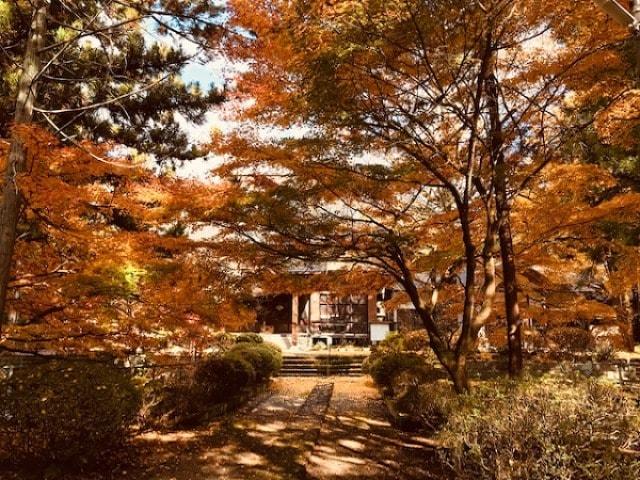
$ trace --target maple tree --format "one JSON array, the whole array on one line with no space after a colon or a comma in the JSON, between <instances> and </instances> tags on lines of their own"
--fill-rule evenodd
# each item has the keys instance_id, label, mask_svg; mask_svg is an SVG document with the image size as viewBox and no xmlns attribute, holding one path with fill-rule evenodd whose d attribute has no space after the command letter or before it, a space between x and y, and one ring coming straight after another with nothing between
<instances>
[{"instance_id":1,"label":"maple tree","mask_svg":"<svg viewBox=\"0 0 640 480\"><path fill-rule=\"evenodd\" d=\"M581 122L586 126L566 137L564 144L564 156L606 169L613 177L601 171L591 187L584 190L589 212L600 217L589 224L591 228L583 249L601 271L599 285L609 305L618 304L618 317L624 319L627 327L631 326L638 339L637 264L637 213L635 209L634 196L638 189L637 176L638 168L636 104L640 45L636 34L630 30L612 28L607 32L593 26L592 18L585 14L574 16L575 28L561 33L568 44L579 45L592 40L595 35L608 39L613 46L605 56L587 64L567 81L572 94L565 113L575 122ZM621 2L621 8L626 9L628 18L639 13L638 1ZM619 23L605 16L602 25L609 26ZM573 165L578 179L584 169L579 165ZM611 218L606 217L607 207L611 209ZM575 238L585 238L582 231Z\"/></svg>"},{"instance_id":2,"label":"maple tree","mask_svg":"<svg viewBox=\"0 0 640 480\"><path fill-rule=\"evenodd\" d=\"M367 293L385 286L401 286L404 292L393 302L411 301L429 334L432 347L460 391L467 389L466 362L483 327L506 321L512 374L521 368L521 315L548 330L598 317L615 323L620 315L612 299L634 285L636 246L619 237L634 225L633 193L603 169L589 169L578 161L631 146L604 146L622 105L631 105L626 31L588 23L598 12L592 4L551 5L547 2L499 1L468 5L456 1L338 2L251 2L233 1L235 25L251 33L233 38L231 54L252 66L239 80L240 130L214 139L212 149L228 157L217 173L225 182L214 187L157 174L111 155L127 142L114 131L110 143L82 117L68 125L102 144L61 141L32 127L15 126L3 152L6 159L17 144L24 145L24 170L17 172L17 197L23 200L13 272L10 282L10 322L5 330L4 347L18 349L21 343L66 347L91 338L121 346L208 330L208 325L242 325L253 319L245 299L257 290L305 293L325 287L337 293ZM193 236L194 227L213 223L216 239ZM54 103L60 92L43 81L42 99ZM300 273L317 264L338 266L311 277ZM576 274L590 269L594 274L577 280ZM562 192L567 178L573 179L572 190ZM155 95L141 96L140 102L154 101ZM597 282L599 293L583 288Z\"/></svg>"},{"instance_id":3,"label":"maple tree","mask_svg":"<svg viewBox=\"0 0 640 480\"><path fill-rule=\"evenodd\" d=\"M206 240L187 233L213 205L220 192L219 187L160 174L114 157L111 162L100 161L111 147L107 145L97 147L86 141L81 148L61 145L57 139L45 131L24 126L15 131L27 149L28 171L16 178L23 201L22 221L19 226L14 267L10 282L9 317L1 332L0 350L29 352L49 351L84 352L93 349L124 352L140 347L162 347L170 344L183 345L188 339L200 346L223 327L239 329L254 319L251 311L240 302L248 294L244 278L213 254ZM0 154L6 155L9 147L3 142Z\"/></svg>"},{"instance_id":4,"label":"maple tree","mask_svg":"<svg viewBox=\"0 0 640 480\"><path fill-rule=\"evenodd\" d=\"M128 148L131 156L151 157L160 160L192 159L202 154L189 140L184 126L190 122L201 123L207 110L222 99L221 89L213 88L206 92L197 84L183 82L180 77L181 69L191 61L210 58L219 43L223 29L220 18L223 8L211 1L182 2L134 0L80 1L58 0L39 0L35 2L0 2L0 44L2 48L0 86L3 110L0 114L0 137L11 138L12 146L3 167L2 196L0 215L0 311L5 312L4 304L14 245L20 202L14 183L15 176L26 169L26 154L17 137L11 137L11 126L34 122L53 131L68 144L75 144L87 138L97 143L113 141L119 146ZM195 53L187 53L175 38L195 48Z\"/></svg>"},{"instance_id":5,"label":"maple tree","mask_svg":"<svg viewBox=\"0 0 640 480\"><path fill-rule=\"evenodd\" d=\"M610 25L575 31L575 16L602 16L593 5L557 5L546 2L422 2L418 1L256 2L232 1L236 22L253 34L235 46L235 55L253 66L241 80L239 90L251 100L241 115L246 127L217 147L232 159L218 172L238 188L231 213L220 220L263 250L286 259L336 261L377 269L402 286L428 330L432 347L460 390L466 389L465 363L479 331L496 310L496 259L500 259L512 373L521 367L518 285L514 241L526 241L525 232L514 231L511 218L515 200L528 190L550 163L569 160L562 149L567 137L588 127L564 113L566 91L595 66L619 58L615 49L626 31L611 35Z\"/></svg>"}]
</instances>

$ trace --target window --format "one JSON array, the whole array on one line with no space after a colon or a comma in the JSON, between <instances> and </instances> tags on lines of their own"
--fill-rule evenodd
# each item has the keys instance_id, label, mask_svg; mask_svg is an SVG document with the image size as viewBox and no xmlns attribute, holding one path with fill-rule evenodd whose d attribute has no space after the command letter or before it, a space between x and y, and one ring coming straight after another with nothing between
<instances>
[{"instance_id":1,"label":"window","mask_svg":"<svg viewBox=\"0 0 640 480\"><path fill-rule=\"evenodd\" d=\"M330 293L320 293L320 320L314 323L314 330L319 332L357 334L367 333L367 316L368 304L366 295L350 295L341 297Z\"/></svg>"}]
</instances>

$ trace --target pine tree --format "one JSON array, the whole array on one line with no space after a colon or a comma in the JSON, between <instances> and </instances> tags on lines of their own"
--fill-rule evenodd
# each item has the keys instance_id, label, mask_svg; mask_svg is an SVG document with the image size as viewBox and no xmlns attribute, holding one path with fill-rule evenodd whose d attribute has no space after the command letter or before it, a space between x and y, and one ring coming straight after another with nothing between
<instances>
[{"instance_id":1,"label":"pine tree","mask_svg":"<svg viewBox=\"0 0 640 480\"><path fill-rule=\"evenodd\" d=\"M20 209L20 198L14 180L26 167L26 153L18 138L11 133L12 126L34 122L48 128L67 143L74 144L86 140L126 147L161 161L190 159L202 154L197 147L191 144L178 116L195 123L202 122L209 107L221 100L221 93L215 88L206 93L197 84L186 84L180 80L181 69L193 58L177 46L154 40L154 36L169 33L198 46L198 56L205 57L219 44L222 31L220 5L211 1L182 2L166 1L94 1L38 0L34 2L0 2L0 44L2 48L0 88L3 108L0 114L0 137L11 138L11 150L3 169L2 198L0 213L0 312L3 312Z\"/></svg>"}]
</instances>

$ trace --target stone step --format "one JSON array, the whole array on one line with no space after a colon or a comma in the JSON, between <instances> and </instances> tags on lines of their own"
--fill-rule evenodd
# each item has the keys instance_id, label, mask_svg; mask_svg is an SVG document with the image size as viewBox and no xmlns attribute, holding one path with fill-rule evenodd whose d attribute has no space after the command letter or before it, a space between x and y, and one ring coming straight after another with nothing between
<instances>
[{"instance_id":1,"label":"stone step","mask_svg":"<svg viewBox=\"0 0 640 480\"><path fill-rule=\"evenodd\" d=\"M281 375L288 374L294 375L298 373L333 374L341 374L354 373L361 374L363 369L353 368L286 368L279 371Z\"/></svg>"},{"instance_id":2,"label":"stone step","mask_svg":"<svg viewBox=\"0 0 640 480\"><path fill-rule=\"evenodd\" d=\"M281 370L346 370L360 370L363 368L359 365L336 366L318 365L284 365Z\"/></svg>"},{"instance_id":3,"label":"stone step","mask_svg":"<svg viewBox=\"0 0 640 480\"><path fill-rule=\"evenodd\" d=\"M367 355L360 354L352 355L310 354L286 354L283 358L283 366L279 376L324 376L328 375L345 376L358 376L362 375L362 364Z\"/></svg>"},{"instance_id":4,"label":"stone step","mask_svg":"<svg viewBox=\"0 0 640 480\"><path fill-rule=\"evenodd\" d=\"M339 362L317 361L293 360L284 360L282 364L287 365L313 366L321 365L326 366L326 365L335 366L361 366L363 362Z\"/></svg>"},{"instance_id":5,"label":"stone step","mask_svg":"<svg viewBox=\"0 0 640 480\"><path fill-rule=\"evenodd\" d=\"M362 368L361 364L338 365L330 365L322 364L318 365L310 364L285 364L281 369L287 369L314 370L323 369L346 370L354 370L352 369L361 370Z\"/></svg>"},{"instance_id":6,"label":"stone step","mask_svg":"<svg viewBox=\"0 0 640 480\"><path fill-rule=\"evenodd\" d=\"M360 362L367 358L367 356L359 357L332 356L323 357L311 356L288 356L287 355L283 356L283 360L289 360L293 361L297 360L302 361L320 361L343 362Z\"/></svg>"},{"instance_id":7,"label":"stone step","mask_svg":"<svg viewBox=\"0 0 640 480\"><path fill-rule=\"evenodd\" d=\"M281 377L324 377L329 376L352 377L358 377L362 376L362 372L352 372L346 373L342 372L338 373L334 372L324 372L307 371L303 372L280 372L278 376Z\"/></svg>"}]
</instances>

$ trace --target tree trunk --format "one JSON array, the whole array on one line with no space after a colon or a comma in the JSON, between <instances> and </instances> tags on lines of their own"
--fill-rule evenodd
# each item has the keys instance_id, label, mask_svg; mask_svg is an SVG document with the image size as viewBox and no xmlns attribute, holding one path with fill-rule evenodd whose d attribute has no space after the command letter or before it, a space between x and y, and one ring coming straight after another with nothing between
<instances>
[{"instance_id":1,"label":"tree trunk","mask_svg":"<svg viewBox=\"0 0 640 480\"><path fill-rule=\"evenodd\" d=\"M640 343L640 285L637 284L633 287L632 292L632 344L631 348L633 349L636 343Z\"/></svg>"},{"instance_id":2,"label":"tree trunk","mask_svg":"<svg viewBox=\"0 0 640 480\"><path fill-rule=\"evenodd\" d=\"M469 390L468 379L466 369L466 357L467 353L465 350L466 345L453 351L441 337L430 311L421 298L412 276L405 265L403 269L405 277L403 285L417 312L421 319L430 339L430 346L437 358L448 374L457 393L463 393ZM461 337L459 344L463 342Z\"/></svg>"},{"instance_id":3,"label":"tree trunk","mask_svg":"<svg viewBox=\"0 0 640 480\"><path fill-rule=\"evenodd\" d=\"M455 391L460 394L468 392L470 389L467 372L466 358L466 354L458 356L456 363L455 368L452 374L453 383Z\"/></svg>"},{"instance_id":4,"label":"tree trunk","mask_svg":"<svg viewBox=\"0 0 640 480\"><path fill-rule=\"evenodd\" d=\"M620 303L621 307L624 312L624 329L625 327L624 337L627 341L624 347L629 351L633 351L638 338L638 294L637 285L620 295Z\"/></svg>"},{"instance_id":5,"label":"tree trunk","mask_svg":"<svg viewBox=\"0 0 640 480\"><path fill-rule=\"evenodd\" d=\"M518 300L518 289L516 273L515 258L509 221L510 221L508 208L501 216L501 224L499 230L499 237L502 263L503 267L503 277L505 304L505 310L507 322L508 338L509 364L509 373L513 376L519 375L523 367L521 321Z\"/></svg>"},{"instance_id":6,"label":"tree trunk","mask_svg":"<svg viewBox=\"0 0 640 480\"><path fill-rule=\"evenodd\" d=\"M486 83L486 88L490 119L491 137L491 156L493 164L494 182L499 241L503 275L503 281L508 343L509 365L509 372L513 377L521 372L523 366L521 321L518 300L517 272L511 232L510 203L507 190L507 166L505 161L502 126L499 112L497 80L492 72Z\"/></svg>"},{"instance_id":7,"label":"tree trunk","mask_svg":"<svg viewBox=\"0 0 640 480\"><path fill-rule=\"evenodd\" d=\"M0 328L4 318L5 312L7 289L10 278L11 269L16 237L16 231L21 201L16 181L16 176L26 169L26 154L25 147L15 133L11 137L10 151L6 162L3 167L2 199L0 205ZM49 5L48 1L44 0L35 4L29 37L26 45L21 74L19 79L14 119L14 125L30 123L33 117L33 110L38 82L37 78L41 67L40 51L43 45L47 26L46 19Z\"/></svg>"}]
</instances>

